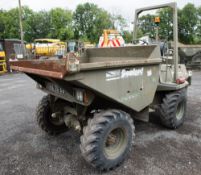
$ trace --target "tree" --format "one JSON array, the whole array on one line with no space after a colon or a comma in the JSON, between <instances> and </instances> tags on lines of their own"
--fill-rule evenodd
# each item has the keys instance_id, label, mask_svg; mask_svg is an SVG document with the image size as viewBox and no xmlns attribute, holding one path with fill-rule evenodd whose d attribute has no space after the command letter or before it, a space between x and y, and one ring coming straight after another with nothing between
<instances>
[{"instance_id":1,"label":"tree","mask_svg":"<svg viewBox=\"0 0 201 175\"><path fill-rule=\"evenodd\" d=\"M156 37L155 36L155 28L154 17L156 16L152 15L148 14L148 15L141 16L138 21L138 29L143 35L147 35L151 37L152 38Z\"/></svg>"},{"instance_id":2,"label":"tree","mask_svg":"<svg viewBox=\"0 0 201 175\"><path fill-rule=\"evenodd\" d=\"M48 37L49 34L51 29L50 21L50 17L48 12L44 11L34 12L31 16L28 17L23 21L25 34L25 40L30 41L28 42L32 41L32 43L34 39L40 38L44 38Z\"/></svg>"},{"instance_id":3,"label":"tree","mask_svg":"<svg viewBox=\"0 0 201 175\"><path fill-rule=\"evenodd\" d=\"M57 38L63 40L71 39L73 37L72 20L72 12L69 10L58 8L53 9L49 11L44 11L34 12L27 8L23 8L24 20L23 20L25 35L25 40L28 41L32 41L37 38L48 38L46 37L53 38Z\"/></svg>"},{"instance_id":4,"label":"tree","mask_svg":"<svg viewBox=\"0 0 201 175\"><path fill-rule=\"evenodd\" d=\"M112 22L109 14L104 10L98 7L97 5L89 3L84 3L86 4L82 4L78 5L74 13L74 20L75 36L78 40L79 38L83 39L88 40L92 42L98 42L99 36L101 36L102 33L104 29L112 28Z\"/></svg>"},{"instance_id":5,"label":"tree","mask_svg":"<svg viewBox=\"0 0 201 175\"><path fill-rule=\"evenodd\" d=\"M49 33L49 36L52 38L58 38L62 40L65 40L73 38L74 35L72 25L72 18L73 20L72 12L70 10L58 8L54 8L56 9L52 9L49 14L50 14L50 23L51 29Z\"/></svg>"},{"instance_id":6,"label":"tree","mask_svg":"<svg viewBox=\"0 0 201 175\"><path fill-rule=\"evenodd\" d=\"M161 22L160 20L159 28L160 26L159 33L159 38L165 40L173 40L173 10L170 8L166 8L162 9L158 11L157 12L158 17L159 15Z\"/></svg>"},{"instance_id":7,"label":"tree","mask_svg":"<svg viewBox=\"0 0 201 175\"><path fill-rule=\"evenodd\" d=\"M173 38L173 27L172 29L173 23L173 16L172 9L168 8L164 8L158 10L155 15L150 14L146 15L143 16L139 18L139 29L140 29L142 34L145 35L147 35L152 38L155 38L156 32L156 25L154 21L155 17L160 17L159 30L159 38L162 40L172 40Z\"/></svg>"},{"instance_id":8,"label":"tree","mask_svg":"<svg viewBox=\"0 0 201 175\"><path fill-rule=\"evenodd\" d=\"M35 14L35 12L28 7L24 6L23 8L22 6L22 17L23 25L24 37L25 41L29 41L28 42L32 41L33 37L35 36L33 31L35 23L32 23L32 20L31 20Z\"/></svg>"},{"instance_id":9,"label":"tree","mask_svg":"<svg viewBox=\"0 0 201 175\"><path fill-rule=\"evenodd\" d=\"M123 31L122 33L124 34L122 35L126 43L131 43L133 39L133 33L128 31Z\"/></svg>"},{"instance_id":10,"label":"tree","mask_svg":"<svg viewBox=\"0 0 201 175\"><path fill-rule=\"evenodd\" d=\"M101 36L104 29L116 29L123 34L123 36L128 43L131 39L133 34L126 30L127 22L120 14L112 14L112 15L103 9L92 3L79 4L74 12L67 9L55 8L49 11L42 11L36 12L25 6L23 8L22 13L23 19L24 37L26 41L31 42L37 38L57 38L65 41L72 38L79 39L86 41L90 41L94 43L97 43L100 36ZM197 8L192 4L190 3L178 10L179 34L179 41L186 44L201 43L201 7ZM151 14L145 15L140 17L138 23L139 24L138 31L138 37L148 35L153 38L155 38L155 29L154 16L160 16L161 20L159 27L159 39L172 40L173 38L173 26L172 9L166 8L157 11L155 15ZM14 8L9 10L0 10L0 38L20 38L19 15L18 8Z\"/></svg>"},{"instance_id":11,"label":"tree","mask_svg":"<svg viewBox=\"0 0 201 175\"><path fill-rule=\"evenodd\" d=\"M179 20L178 18L179 24L179 38L182 43L189 44L193 44L195 39L195 32L198 19L197 10L193 4L189 3L181 10L179 10Z\"/></svg>"},{"instance_id":12,"label":"tree","mask_svg":"<svg viewBox=\"0 0 201 175\"><path fill-rule=\"evenodd\" d=\"M5 16L4 17L5 22L4 25L4 38L20 38L19 20L19 15L18 8L14 8L4 13Z\"/></svg>"},{"instance_id":13,"label":"tree","mask_svg":"<svg viewBox=\"0 0 201 175\"><path fill-rule=\"evenodd\" d=\"M200 6L197 10L198 16L197 26L195 34L195 43L200 44L201 44L201 8Z\"/></svg>"},{"instance_id":14,"label":"tree","mask_svg":"<svg viewBox=\"0 0 201 175\"><path fill-rule=\"evenodd\" d=\"M127 24L127 23L126 19L121 16L122 15L117 14L113 14L112 16L111 14L111 19L113 24L113 28L121 32L123 32L125 27L129 26Z\"/></svg>"},{"instance_id":15,"label":"tree","mask_svg":"<svg viewBox=\"0 0 201 175\"><path fill-rule=\"evenodd\" d=\"M5 14L6 12L4 10L0 10L0 22L1 20L0 25L0 38L4 38L5 36L5 27L6 23Z\"/></svg>"},{"instance_id":16,"label":"tree","mask_svg":"<svg viewBox=\"0 0 201 175\"><path fill-rule=\"evenodd\" d=\"M179 41L186 44L192 44L200 41L201 40L199 36L201 36L199 34L201 30L199 26L201 26L201 14L199 18L199 9L196 9L194 5L190 3L188 3L182 10L178 9L178 25ZM142 16L139 20L139 27L144 35L148 35L147 34L151 37L155 36L155 25L153 21L155 16L159 16L161 20L160 24L159 25L159 38L162 39L169 40L173 40L173 14L172 9L168 8L164 8L166 9L161 9L157 11L156 15L146 15Z\"/></svg>"}]
</instances>

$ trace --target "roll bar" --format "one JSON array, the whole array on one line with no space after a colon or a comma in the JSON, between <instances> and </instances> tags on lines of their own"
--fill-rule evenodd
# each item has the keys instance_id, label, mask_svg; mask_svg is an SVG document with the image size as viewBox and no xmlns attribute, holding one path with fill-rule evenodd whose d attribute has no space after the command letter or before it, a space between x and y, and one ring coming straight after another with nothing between
<instances>
[{"instance_id":1,"label":"roll bar","mask_svg":"<svg viewBox=\"0 0 201 175\"><path fill-rule=\"evenodd\" d=\"M174 52L173 59L174 57L174 79L175 83L178 77L178 20L177 7L177 3L173 2L171 3L170 3L159 5L153 6L142 8L136 9L135 14L134 22L133 35L133 40L136 40L137 38L138 19L139 15L143 12L145 11L154 10L162 8L166 8L169 7L173 9L173 28Z\"/></svg>"}]
</instances>

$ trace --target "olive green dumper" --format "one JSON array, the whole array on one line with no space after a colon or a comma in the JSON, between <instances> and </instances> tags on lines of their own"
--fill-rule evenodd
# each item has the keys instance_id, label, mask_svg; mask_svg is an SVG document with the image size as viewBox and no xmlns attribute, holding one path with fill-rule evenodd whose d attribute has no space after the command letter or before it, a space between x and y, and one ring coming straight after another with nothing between
<instances>
[{"instance_id":1,"label":"olive green dumper","mask_svg":"<svg viewBox=\"0 0 201 175\"><path fill-rule=\"evenodd\" d=\"M20 61L12 63L12 69L23 72L37 82L37 87L47 93L48 95L42 98L37 108L36 114L37 122L42 129L49 134L54 135L67 131L70 127L82 133L80 147L84 159L97 169L106 171L116 168L128 155L134 142L134 131L135 129L133 119L148 121L149 111L154 110L158 112L161 123L168 128L175 129L182 125L185 117L186 109L186 96L189 76L184 64L180 66L175 52L172 63L166 63L160 54L160 47L156 45L150 45L146 46L134 46L114 48L97 48L87 49L82 57L78 58L70 53L66 58L59 60L42 60ZM176 15L176 3L171 3L160 6L150 7L154 9L166 7L171 7ZM177 43L177 32L174 30L175 41ZM136 16L144 10L141 8ZM144 8L145 11L151 8ZM176 20L174 24L178 25Z\"/></svg>"}]
</instances>

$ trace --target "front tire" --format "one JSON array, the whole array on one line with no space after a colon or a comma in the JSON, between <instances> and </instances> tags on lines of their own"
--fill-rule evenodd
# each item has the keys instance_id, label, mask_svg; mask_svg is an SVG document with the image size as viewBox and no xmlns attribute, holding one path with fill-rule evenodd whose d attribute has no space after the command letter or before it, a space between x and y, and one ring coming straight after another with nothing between
<instances>
[{"instance_id":1,"label":"front tire","mask_svg":"<svg viewBox=\"0 0 201 175\"><path fill-rule=\"evenodd\" d=\"M52 117L51 116L53 112L51 108L50 101L50 95L47 95L43 97L39 103L36 110L36 114L37 122L40 128L44 131L50 135L56 135L64 132L68 130L64 122L58 121L53 121Z\"/></svg>"},{"instance_id":2,"label":"front tire","mask_svg":"<svg viewBox=\"0 0 201 175\"><path fill-rule=\"evenodd\" d=\"M184 89L173 92L166 94L162 101L162 103L159 108L159 116L162 124L166 127L171 129L175 129L182 125L184 121L186 113L187 92L187 91L185 87Z\"/></svg>"},{"instance_id":3,"label":"front tire","mask_svg":"<svg viewBox=\"0 0 201 175\"><path fill-rule=\"evenodd\" d=\"M126 158L132 147L134 134L134 126L132 118L126 113L122 111L113 110L109 110L100 113L94 116L94 118L88 120L88 124L83 130L83 134L81 137L81 144L80 146L82 154L85 160L90 163L94 167L98 169L106 171L112 169L116 167Z\"/></svg>"}]
</instances>

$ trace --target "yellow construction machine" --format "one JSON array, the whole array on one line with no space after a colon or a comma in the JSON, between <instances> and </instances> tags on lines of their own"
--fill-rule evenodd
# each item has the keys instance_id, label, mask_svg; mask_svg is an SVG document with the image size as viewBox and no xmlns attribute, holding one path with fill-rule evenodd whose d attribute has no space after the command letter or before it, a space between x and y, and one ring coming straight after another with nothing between
<instances>
[{"instance_id":1,"label":"yellow construction machine","mask_svg":"<svg viewBox=\"0 0 201 175\"><path fill-rule=\"evenodd\" d=\"M35 57L48 56L62 56L64 53L66 49L66 44L58 39L49 39L45 38L43 39L35 39L33 44L27 44L26 47L29 50L33 53Z\"/></svg>"},{"instance_id":2,"label":"yellow construction machine","mask_svg":"<svg viewBox=\"0 0 201 175\"><path fill-rule=\"evenodd\" d=\"M98 47L120 47L125 45L125 42L122 36L117 30L111 29L106 29L102 31L104 32L103 33L102 35L99 39Z\"/></svg>"},{"instance_id":3,"label":"yellow construction machine","mask_svg":"<svg viewBox=\"0 0 201 175\"><path fill-rule=\"evenodd\" d=\"M2 43L0 43L0 74L7 72L6 66L6 62L5 51L4 51Z\"/></svg>"}]
</instances>

